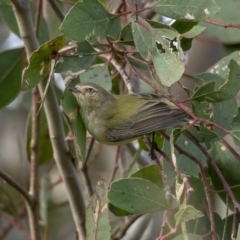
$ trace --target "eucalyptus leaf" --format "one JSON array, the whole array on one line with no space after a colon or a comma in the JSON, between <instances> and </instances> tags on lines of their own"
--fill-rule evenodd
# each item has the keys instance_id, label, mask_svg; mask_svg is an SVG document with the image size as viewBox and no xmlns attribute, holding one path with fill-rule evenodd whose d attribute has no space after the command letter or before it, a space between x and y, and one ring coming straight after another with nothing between
<instances>
[{"instance_id":1,"label":"eucalyptus leaf","mask_svg":"<svg viewBox=\"0 0 240 240\"><path fill-rule=\"evenodd\" d=\"M131 213L141 213L139 214L161 211L169 209L169 206L165 198L164 192L160 189L155 184L148 180L137 178L131 178L127 179L121 179L112 183L110 189L108 193L108 198L111 203L116 206Z\"/></svg>"},{"instance_id":2,"label":"eucalyptus leaf","mask_svg":"<svg viewBox=\"0 0 240 240\"><path fill-rule=\"evenodd\" d=\"M66 55L59 58L55 67L55 72L69 75L70 74L79 72L83 70L87 70L92 64L94 61L96 56L95 53L96 52L92 46L86 41L82 41L84 42L78 42L77 45L77 51L72 55Z\"/></svg>"},{"instance_id":3,"label":"eucalyptus leaf","mask_svg":"<svg viewBox=\"0 0 240 240\"><path fill-rule=\"evenodd\" d=\"M213 81L208 82L204 84L196 90L196 92L192 95L191 99L194 100L198 101L217 102L221 102L230 99L235 96L238 92L240 88L240 68L237 62L233 60L230 60L230 62L228 66L230 70L229 73L228 77L225 82L223 79L219 79L217 83L218 87L215 87L215 82ZM219 83L224 82L220 85Z\"/></svg>"},{"instance_id":4,"label":"eucalyptus leaf","mask_svg":"<svg viewBox=\"0 0 240 240\"><path fill-rule=\"evenodd\" d=\"M69 38L80 42L86 40L92 43L99 42L105 38L111 29L112 25L114 22L115 16L109 13L103 6L103 5L96 0L83 0L76 3L70 10L67 14L63 22L60 27L61 31Z\"/></svg>"},{"instance_id":5,"label":"eucalyptus leaf","mask_svg":"<svg viewBox=\"0 0 240 240\"><path fill-rule=\"evenodd\" d=\"M214 0L204 0L200 1L190 0L183 0L179 1L173 0L158 0L158 2L154 5L152 9L159 14L164 15L164 16L178 20L198 21L207 19L213 16L217 13L219 12L220 8L219 8Z\"/></svg>"},{"instance_id":6,"label":"eucalyptus leaf","mask_svg":"<svg viewBox=\"0 0 240 240\"><path fill-rule=\"evenodd\" d=\"M183 58L184 58L182 50L180 46L180 42L179 37L180 37L177 33L167 29L159 29L155 30L155 34L152 43L152 47L153 63L156 70L157 74L163 85L170 86L174 83L179 80L183 73L185 68Z\"/></svg>"},{"instance_id":7,"label":"eucalyptus leaf","mask_svg":"<svg viewBox=\"0 0 240 240\"><path fill-rule=\"evenodd\" d=\"M24 52L23 48L17 48L15 49L7 50L3 52L0 53L0 67L1 65L0 72L0 108L4 107L12 101L13 101L16 96L17 96L21 89L21 81L22 71L24 60Z\"/></svg>"},{"instance_id":8,"label":"eucalyptus leaf","mask_svg":"<svg viewBox=\"0 0 240 240\"><path fill-rule=\"evenodd\" d=\"M193 206L188 205L186 206L180 207L179 211L175 214L176 225L180 225L178 224L189 221L204 216L200 211L196 210Z\"/></svg>"},{"instance_id":9,"label":"eucalyptus leaf","mask_svg":"<svg viewBox=\"0 0 240 240\"><path fill-rule=\"evenodd\" d=\"M110 220L108 215L107 200L107 193L108 187L107 183L103 180L99 180L97 183L96 188L94 193L91 197L86 210L86 229L87 233L86 236L86 240L110 240L111 238L111 231Z\"/></svg>"},{"instance_id":10,"label":"eucalyptus leaf","mask_svg":"<svg viewBox=\"0 0 240 240\"><path fill-rule=\"evenodd\" d=\"M39 82L49 75L51 68L51 60L56 57L57 52L61 49L65 42L65 38L63 35L53 39L39 47L37 50L32 53L30 57L28 66L24 69L23 73L22 82L22 90L29 90L36 86Z\"/></svg>"},{"instance_id":11,"label":"eucalyptus leaf","mask_svg":"<svg viewBox=\"0 0 240 240\"><path fill-rule=\"evenodd\" d=\"M138 51L139 51L143 58L147 59L146 60L150 59L150 55L152 50L152 33L148 30L141 26L138 22L132 21L132 30L134 41L135 44ZM146 26L151 29L151 27L146 21L139 17L139 20Z\"/></svg>"}]
</instances>

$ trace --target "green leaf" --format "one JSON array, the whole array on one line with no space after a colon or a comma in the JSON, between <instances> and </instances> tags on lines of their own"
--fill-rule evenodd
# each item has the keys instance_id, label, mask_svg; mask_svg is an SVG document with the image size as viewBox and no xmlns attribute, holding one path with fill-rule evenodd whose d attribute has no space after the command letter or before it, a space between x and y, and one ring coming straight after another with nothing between
<instances>
[{"instance_id":1,"label":"green leaf","mask_svg":"<svg viewBox=\"0 0 240 240\"><path fill-rule=\"evenodd\" d=\"M216 82L219 86L218 87L214 89L215 82L213 81L208 82L197 89L197 91L192 95L191 99L193 100L200 101L217 102L221 102L229 99L237 95L238 92L240 88L240 68L237 62L233 60L230 60L230 62L228 66L230 70L229 75L226 81L222 84L220 83L224 81L223 79L217 79L220 81ZM219 75L218 78L220 78ZM217 75L212 75L215 76Z\"/></svg>"},{"instance_id":2,"label":"green leaf","mask_svg":"<svg viewBox=\"0 0 240 240\"><path fill-rule=\"evenodd\" d=\"M206 29L206 27L198 26L197 27L198 22L186 21L179 21L177 20L170 26L179 32L182 36L182 37L187 38L193 38L200 34L202 32Z\"/></svg>"},{"instance_id":3,"label":"green leaf","mask_svg":"<svg viewBox=\"0 0 240 240\"><path fill-rule=\"evenodd\" d=\"M132 21L132 30L134 41L135 44L138 51L139 51L143 58L144 58L147 60L149 60L152 49L152 34L148 30L144 28L138 23L134 21ZM143 24L147 26L151 29L151 26L146 21L139 17L139 19Z\"/></svg>"},{"instance_id":4,"label":"green leaf","mask_svg":"<svg viewBox=\"0 0 240 240\"><path fill-rule=\"evenodd\" d=\"M237 114L238 112L236 99L234 98L222 102L214 104L213 109L213 122L219 125L228 130L231 130L231 126L233 119ZM214 129L214 131L218 136L222 137L226 135L226 133L218 129Z\"/></svg>"},{"instance_id":5,"label":"green leaf","mask_svg":"<svg viewBox=\"0 0 240 240\"><path fill-rule=\"evenodd\" d=\"M235 60L231 59L229 65L228 64L229 70L229 74L228 79L216 90L221 93L218 94L224 95L223 96L225 97L221 97L225 100L229 99L237 95L238 92L240 88L240 68L238 64ZM220 96L219 97L220 99Z\"/></svg>"},{"instance_id":6,"label":"green leaf","mask_svg":"<svg viewBox=\"0 0 240 240\"><path fill-rule=\"evenodd\" d=\"M208 214L207 212L208 210L208 205L206 197L205 188L203 184L203 181L197 177L189 176L188 179L189 182L191 187L193 188L193 193L192 191L191 196L189 200L188 204L193 206L199 210L204 211ZM209 180L208 181L209 183Z\"/></svg>"},{"instance_id":7,"label":"green leaf","mask_svg":"<svg viewBox=\"0 0 240 240\"><path fill-rule=\"evenodd\" d=\"M180 146L181 148L190 153L193 155L198 157L200 163L204 165L206 162L206 158L205 156L199 148L191 141L182 134L177 138L176 144ZM177 167L182 170L182 171L191 175L192 176L198 177L199 172L199 168L197 164L195 163L185 155L181 154L180 157L177 158ZM178 130L174 130L173 134L175 135ZM175 149L175 153L177 152Z\"/></svg>"},{"instance_id":8,"label":"green leaf","mask_svg":"<svg viewBox=\"0 0 240 240\"><path fill-rule=\"evenodd\" d=\"M51 61L53 57L54 59L57 53L62 47L65 42L65 37L62 35L44 44L38 49L31 54L29 61L29 65L24 69L22 81L22 89L24 90L28 90L33 88L34 87L50 73L51 65Z\"/></svg>"},{"instance_id":9,"label":"green leaf","mask_svg":"<svg viewBox=\"0 0 240 240\"><path fill-rule=\"evenodd\" d=\"M175 214L176 226L182 223L187 222L190 220L202 217L203 216L204 216L201 211L196 210L193 206L187 205L188 206L181 207L177 213Z\"/></svg>"},{"instance_id":10,"label":"green leaf","mask_svg":"<svg viewBox=\"0 0 240 240\"><path fill-rule=\"evenodd\" d=\"M223 58L216 63L210 68L209 67L208 72L213 73L211 74L216 74L220 75L223 79L227 79L227 78L229 74L229 70L231 70L227 67L231 59L235 60L238 63L240 63L240 51L237 51Z\"/></svg>"},{"instance_id":11,"label":"green leaf","mask_svg":"<svg viewBox=\"0 0 240 240\"><path fill-rule=\"evenodd\" d=\"M131 213L115 206L113 204L109 203L108 209L116 216L120 217L132 215L134 213Z\"/></svg>"},{"instance_id":12,"label":"green leaf","mask_svg":"<svg viewBox=\"0 0 240 240\"><path fill-rule=\"evenodd\" d=\"M123 27L119 37L119 40L121 44L134 45L134 42L132 30L132 22L130 22Z\"/></svg>"},{"instance_id":13,"label":"green leaf","mask_svg":"<svg viewBox=\"0 0 240 240\"><path fill-rule=\"evenodd\" d=\"M111 203L116 206L122 209L132 213L141 213L139 214L162 211L170 208L165 198L165 194L162 190L158 188L158 186L148 180L135 178L131 178L129 179L123 179L113 182L110 189L108 193L108 198Z\"/></svg>"},{"instance_id":14,"label":"green leaf","mask_svg":"<svg viewBox=\"0 0 240 240\"><path fill-rule=\"evenodd\" d=\"M132 54L133 58L134 56L135 58L140 60L141 61L134 60L136 59L129 58L129 61L133 67L134 67L140 71L144 72L142 71L144 71L148 72L149 70L149 69L146 64L142 63L145 62L147 63L147 61L141 56L139 52L136 52Z\"/></svg>"},{"instance_id":15,"label":"green leaf","mask_svg":"<svg viewBox=\"0 0 240 240\"><path fill-rule=\"evenodd\" d=\"M111 229L110 222L108 214L107 201L107 196L108 186L104 180L99 180L96 186L96 188L94 193L91 197L88 205L86 211L86 229L87 233L86 240L110 240L111 238Z\"/></svg>"},{"instance_id":16,"label":"green leaf","mask_svg":"<svg viewBox=\"0 0 240 240\"><path fill-rule=\"evenodd\" d=\"M66 16L60 28L63 33L68 37L72 39L80 42L86 40L92 43L99 42L105 38L109 32L114 21L115 16L106 11L102 4L95 0L83 0L76 3L70 10Z\"/></svg>"},{"instance_id":17,"label":"green leaf","mask_svg":"<svg viewBox=\"0 0 240 240\"><path fill-rule=\"evenodd\" d=\"M211 230L211 223L209 218L209 214L207 214L202 217L192 221L190 221L186 223L187 227L186 231L188 232L186 233L193 233L202 236L210 232ZM224 223L220 216L215 212L213 214L216 228L216 232L217 238L215 239L219 239L230 240L231 238L221 236L223 235L224 227L225 229ZM210 236L206 237L204 237L203 240L210 240L213 238ZM192 239L191 237L189 240ZM193 238L194 240L196 239L194 238Z\"/></svg>"},{"instance_id":18,"label":"green leaf","mask_svg":"<svg viewBox=\"0 0 240 240\"><path fill-rule=\"evenodd\" d=\"M155 30L155 35L152 43L153 47L152 56L153 54L153 61L157 74L163 85L170 86L174 83L179 80L183 73L185 68L183 60L183 53L181 48L179 39L180 35L170 30L166 29Z\"/></svg>"},{"instance_id":19,"label":"green leaf","mask_svg":"<svg viewBox=\"0 0 240 240\"><path fill-rule=\"evenodd\" d=\"M108 91L110 91L112 87L111 78L111 77L108 70L108 66L105 64L99 64L91 67L86 71L81 74L80 73L80 78L81 82L90 82L95 83L104 88Z\"/></svg>"},{"instance_id":20,"label":"green leaf","mask_svg":"<svg viewBox=\"0 0 240 240\"><path fill-rule=\"evenodd\" d=\"M192 21L176 20L177 21L173 21L175 22L171 24L172 29L173 28L181 34L186 33L192 30L198 23L196 20L196 22Z\"/></svg>"},{"instance_id":21,"label":"green leaf","mask_svg":"<svg viewBox=\"0 0 240 240\"><path fill-rule=\"evenodd\" d=\"M212 81L216 82L215 83L215 87L217 88L223 84L224 82L224 78L223 79L220 75L211 73L209 72L205 72L203 73L197 74L192 77L193 82L197 85L197 89L203 85ZM227 76L225 77L226 79L227 77Z\"/></svg>"},{"instance_id":22,"label":"green leaf","mask_svg":"<svg viewBox=\"0 0 240 240\"><path fill-rule=\"evenodd\" d=\"M240 183L240 178L239 174L240 164L239 159L236 158L225 146L218 142L213 142L209 151L209 152L213 157L216 164L224 177L226 181L232 189L238 202L240 201L239 189ZM215 171L209 163L209 166L210 176L214 187L221 199L225 202L226 200L226 193L224 188L218 176ZM232 204L229 205L232 206Z\"/></svg>"},{"instance_id":23,"label":"green leaf","mask_svg":"<svg viewBox=\"0 0 240 240\"><path fill-rule=\"evenodd\" d=\"M107 35L108 36L113 39L115 40L116 38L117 40L121 32L122 28L120 18L114 18L113 22L109 31Z\"/></svg>"},{"instance_id":24,"label":"green leaf","mask_svg":"<svg viewBox=\"0 0 240 240\"><path fill-rule=\"evenodd\" d=\"M79 72L83 70L87 70L92 64L94 61L96 56L94 53L96 52L93 48L87 41L85 41L77 43L77 51L72 55L63 56L58 59L55 69L55 73L56 72L69 75L70 73L74 73Z\"/></svg>"},{"instance_id":25,"label":"green leaf","mask_svg":"<svg viewBox=\"0 0 240 240\"><path fill-rule=\"evenodd\" d=\"M12 101L13 101L20 91L21 87L21 79L23 64L23 60L24 52L23 48L19 48L15 49L7 50L5 51L0 53L0 97L0 108L4 107Z\"/></svg>"},{"instance_id":26,"label":"green leaf","mask_svg":"<svg viewBox=\"0 0 240 240\"><path fill-rule=\"evenodd\" d=\"M219 138L216 133L215 133L211 130L201 125L200 126L194 127L193 127L187 130L199 141L197 142L210 142L218 139Z\"/></svg>"},{"instance_id":27,"label":"green leaf","mask_svg":"<svg viewBox=\"0 0 240 240\"><path fill-rule=\"evenodd\" d=\"M179 1L173 0L158 0L158 1L153 7L153 11L157 12L159 14L178 20L183 20L197 21L204 20L211 17L217 13L220 9L216 4L214 0L204 0L200 1L192 0L183 0Z\"/></svg>"},{"instance_id":28,"label":"green leaf","mask_svg":"<svg viewBox=\"0 0 240 240\"><path fill-rule=\"evenodd\" d=\"M155 184L161 189L163 189L164 188L162 180L158 167L155 164L144 167L133 174L132 173L131 178L139 178L148 180Z\"/></svg>"},{"instance_id":29,"label":"green leaf","mask_svg":"<svg viewBox=\"0 0 240 240\"><path fill-rule=\"evenodd\" d=\"M181 35L184 37L188 39L194 38L195 37L202 33L206 28L207 27L198 26L194 26L192 29L187 32Z\"/></svg>"},{"instance_id":30,"label":"green leaf","mask_svg":"<svg viewBox=\"0 0 240 240\"><path fill-rule=\"evenodd\" d=\"M70 121L72 129L73 132L75 137L76 147L80 156L80 157L83 162L85 161L86 153L86 129L84 123L80 114L79 107L76 99L72 93L67 89L66 89L63 94L62 98L61 103L62 106L64 111L68 117ZM68 86L68 87L72 87L76 85L77 83L78 82L73 80Z\"/></svg>"},{"instance_id":31,"label":"green leaf","mask_svg":"<svg viewBox=\"0 0 240 240\"><path fill-rule=\"evenodd\" d=\"M234 118L231 126L232 126L231 136L232 136L234 141L236 145L240 146L240 108L238 108L238 113L236 117Z\"/></svg>"},{"instance_id":32,"label":"green leaf","mask_svg":"<svg viewBox=\"0 0 240 240\"><path fill-rule=\"evenodd\" d=\"M193 110L193 111L197 117L203 118L210 119L210 115L212 112L212 104L207 102L199 102L192 100L191 102ZM191 90L185 87L184 88L185 92L186 91L189 96L189 98L195 93Z\"/></svg>"},{"instance_id":33,"label":"green leaf","mask_svg":"<svg viewBox=\"0 0 240 240\"><path fill-rule=\"evenodd\" d=\"M150 20L146 20L147 23L150 24L153 29L163 29L161 28L168 29L174 31L174 28L173 27L168 25L169 24L165 24L161 22Z\"/></svg>"},{"instance_id":34,"label":"green leaf","mask_svg":"<svg viewBox=\"0 0 240 240\"><path fill-rule=\"evenodd\" d=\"M16 34L20 39L21 37L19 31L18 26L13 10L13 8L10 1L1 1L0 4L0 9L1 15L12 32Z\"/></svg>"},{"instance_id":35,"label":"green leaf","mask_svg":"<svg viewBox=\"0 0 240 240\"><path fill-rule=\"evenodd\" d=\"M212 102L214 99L211 98L211 94L215 93L214 92L214 90L215 82L213 81L209 82L208 82L204 84L195 91L191 98L191 100L200 101L200 102L203 101L207 101Z\"/></svg>"}]
</instances>

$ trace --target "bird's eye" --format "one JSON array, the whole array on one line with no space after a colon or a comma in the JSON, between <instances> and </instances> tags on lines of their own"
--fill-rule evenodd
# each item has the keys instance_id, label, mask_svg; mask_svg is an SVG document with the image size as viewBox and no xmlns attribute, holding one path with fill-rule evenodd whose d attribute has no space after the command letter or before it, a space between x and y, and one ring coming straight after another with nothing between
<instances>
[{"instance_id":1,"label":"bird's eye","mask_svg":"<svg viewBox=\"0 0 240 240\"><path fill-rule=\"evenodd\" d=\"M93 88L88 88L87 91L89 93L93 93L94 92Z\"/></svg>"}]
</instances>

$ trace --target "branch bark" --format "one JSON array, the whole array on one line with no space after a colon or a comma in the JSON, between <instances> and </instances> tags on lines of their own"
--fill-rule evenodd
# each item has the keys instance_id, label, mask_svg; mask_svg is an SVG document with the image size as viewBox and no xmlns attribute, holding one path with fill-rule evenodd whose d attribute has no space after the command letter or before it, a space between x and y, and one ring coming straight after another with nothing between
<instances>
[{"instance_id":1,"label":"branch bark","mask_svg":"<svg viewBox=\"0 0 240 240\"><path fill-rule=\"evenodd\" d=\"M74 220L78 235L79 239L84 239L86 234L85 225L85 205L83 196L80 187L79 179L78 179L76 170L72 164L68 152L65 140L62 119L62 117L57 101L53 86L50 84L48 91L45 98L44 107L46 114L51 140L52 145L54 153L54 158L61 176L65 184L67 194L71 210ZM32 52L36 50L39 46L38 41L35 34L30 9L30 5L28 0L11 0L13 8L18 25L20 34L24 43L24 44L28 59ZM44 79L39 85L39 89L42 96L46 85L47 79Z\"/></svg>"}]
</instances>

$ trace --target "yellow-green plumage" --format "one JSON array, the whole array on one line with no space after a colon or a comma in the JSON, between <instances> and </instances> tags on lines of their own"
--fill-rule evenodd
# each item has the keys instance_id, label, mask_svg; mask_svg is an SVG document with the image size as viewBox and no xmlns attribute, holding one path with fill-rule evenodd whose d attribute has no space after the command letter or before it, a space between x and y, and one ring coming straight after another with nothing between
<instances>
[{"instance_id":1,"label":"yellow-green plumage","mask_svg":"<svg viewBox=\"0 0 240 240\"><path fill-rule=\"evenodd\" d=\"M158 95L152 94L128 95L113 95L98 85L91 83L81 83L70 89L75 96L79 104L82 117L88 131L97 141L111 145L119 145L130 141L143 135L148 134L166 127L177 125L187 119L187 114L163 97Z\"/></svg>"}]
</instances>

